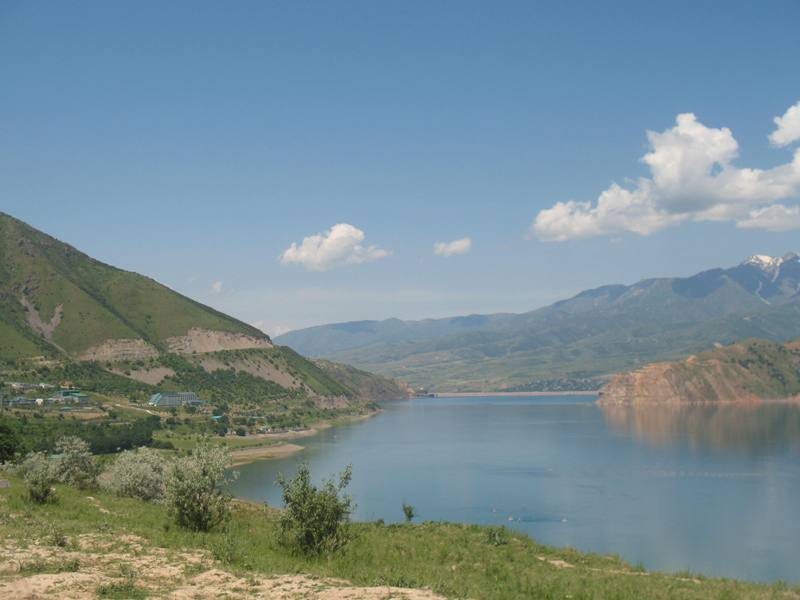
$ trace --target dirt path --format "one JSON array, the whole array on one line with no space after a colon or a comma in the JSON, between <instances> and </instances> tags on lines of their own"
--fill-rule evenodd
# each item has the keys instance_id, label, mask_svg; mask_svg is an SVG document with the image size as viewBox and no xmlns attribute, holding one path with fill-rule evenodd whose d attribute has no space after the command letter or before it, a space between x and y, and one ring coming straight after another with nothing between
<instances>
[{"instance_id":1,"label":"dirt path","mask_svg":"<svg viewBox=\"0 0 800 600\"><path fill-rule=\"evenodd\" d=\"M279 600L300 598L323 600L381 600L385 599L438 600L442 598L429 591L390 587L359 587L342 580L309 577L305 575L268 576L234 573L204 552L175 551L149 546L144 539L134 536L119 536L87 534L64 540L62 546L52 546L42 543L28 543L23 546L10 539L0 541L0 599L60 599L86 600L101 597L128 598L167 598L176 600L247 599L269 598Z\"/></svg>"}]
</instances>

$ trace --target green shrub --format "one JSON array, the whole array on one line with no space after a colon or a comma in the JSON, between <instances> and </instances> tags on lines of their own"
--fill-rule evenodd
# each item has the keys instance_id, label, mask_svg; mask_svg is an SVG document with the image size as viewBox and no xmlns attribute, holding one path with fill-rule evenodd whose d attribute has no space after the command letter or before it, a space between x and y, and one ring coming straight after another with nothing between
<instances>
[{"instance_id":1,"label":"green shrub","mask_svg":"<svg viewBox=\"0 0 800 600\"><path fill-rule=\"evenodd\" d=\"M21 448L21 444L17 433L5 423L0 423L0 464L11 461L20 450Z\"/></svg>"},{"instance_id":2,"label":"green shrub","mask_svg":"<svg viewBox=\"0 0 800 600\"><path fill-rule=\"evenodd\" d=\"M126 451L120 454L107 471L107 479L102 486L109 491L119 496L132 497L148 501L155 501L163 499L165 492L165 481L167 466L165 459L155 450L145 447L133 450Z\"/></svg>"},{"instance_id":3,"label":"green shrub","mask_svg":"<svg viewBox=\"0 0 800 600\"><path fill-rule=\"evenodd\" d=\"M402 505L402 508L406 521L410 523L414 518L416 516L415 509L412 505L404 502Z\"/></svg>"},{"instance_id":4,"label":"green shrub","mask_svg":"<svg viewBox=\"0 0 800 600\"><path fill-rule=\"evenodd\" d=\"M149 592L146 589L136 586L131 579L121 582L117 582L101 585L96 590L96 597L117 600L142 600L150 596Z\"/></svg>"},{"instance_id":5,"label":"green shrub","mask_svg":"<svg viewBox=\"0 0 800 600\"><path fill-rule=\"evenodd\" d=\"M97 462L92 454L88 443L76 436L67 436L60 439L56 444L57 457L55 462L56 478L59 482L74 486L83 489L95 487L99 469Z\"/></svg>"},{"instance_id":6,"label":"green shrub","mask_svg":"<svg viewBox=\"0 0 800 600\"><path fill-rule=\"evenodd\" d=\"M282 487L285 510L280 519L279 528L280 541L284 546L308 555L317 555L327 552L334 552L346 544L349 536L347 526L353 507L351 497L341 494L352 478L352 470L349 466L340 474L338 484L328 479L319 489L312 484L308 465L304 463L300 467L295 477L291 480L286 480L281 474L278 479L278 484Z\"/></svg>"},{"instance_id":7,"label":"green shrub","mask_svg":"<svg viewBox=\"0 0 800 600\"><path fill-rule=\"evenodd\" d=\"M46 530L46 538L48 543L53 546L64 548L69 547L69 540L62 530L60 528L57 523L54 522L49 524Z\"/></svg>"},{"instance_id":8,"label":"green shrub","mask_svg":"<svg viewBox=\"0 0 800 600\"><path fill-rule=\"evenodd\" d=\"M492 545L497 546L508 544L509 539L508 530L503 526L498 527L488 527L486 530L486 542Z\"/></svg>"},{"instance_id":9,"label":"green shrub","mask_svg":"<svg viewBox=\"0 0 800 600\"><path fill-rule=\"evenodd\" d=\"M212 445L206 440L202 440L189 456L183 457L174 462L167 475L165 488L167 504L178 525L194 531L208 531L224 522L229 515L230 497L225 488L227 482L226 469L229 459L227 450L221 447Z\"/></svg>"},{"instance_id":10,"label":"green shrub","mask_svg":"<svg viewBox=\"0 0 800 600\"><path fill-rule=\"evenodd\" d=\"M53 464L44 453L37 452L35 453L30 453L18 467L17 472L25 482L30 500L36 503L42 504L56 500L55 491L52 486L56 478L55 470Z\"/></svg>"},{"instance_id":11,"label":"green shrub","mask_svg":"<svg viewBox=\"0 0 800 600\"><path fill-rule=\"evenodd\" d=\"M226 531L224 535L215 541L211 546L211 552L214 559L226 564L233 564L239 556L239 549L236 543L236 540L230 531Z\"/></svg>"}]
</instances>

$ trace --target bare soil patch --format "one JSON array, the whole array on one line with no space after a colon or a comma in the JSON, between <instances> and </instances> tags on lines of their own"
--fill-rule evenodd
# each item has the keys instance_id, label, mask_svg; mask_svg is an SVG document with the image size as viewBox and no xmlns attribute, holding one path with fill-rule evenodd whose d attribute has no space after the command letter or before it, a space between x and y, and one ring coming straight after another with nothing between
<instances>
[{"instance_id":1,"label":"bare soil patch","mask_svg":"<svg viewBox=\"0 0 800 600\"><path fill-rule=\"evenodd\" d=\"M133 590L140 597L186 600L265 598L284 600L299 598L325 600L383 599L436 600L442 598L429 591L391 587L359 587L342 580L301 575L268 576L232 572L205 552L193 551L176 551L150 546L144 539L134 536L119 536L88 534L71 539L66 547L53 547L36 542L21 546L17 541L8 539L0 541L0 597L11 599L65 599L86 600L96 598L103 589Z\"/></svg>"},{"instance_id":2,"label":"bare soil patch","mask_svg":"<svg viewBox=\"0 0 800 600\"><path fill-rule=\"evenodd\" d=\"M128 339L110 339L90 348L77 358L81 360L94 360L102 362L111 361L148 359L158 356L159 352L156 348L145 341L137 338L132 338Z\"/></svg>"},{"instance_id":3,"label":"bare soil patch","mask_svg":"<svg viewBox=\"0 0 800 600\"><path fill-rule=\"evenodd\" d=\"M156 367L148 369L134 369L126 373L119 369L111 369L111 372L149 385L157 385L162 382L165 378L175 375L175 371L167 367Z\"/></svg>"},{"instance_id":4,"label":"bare soil patch","mask_svg":"<svg viewBox=\"0 0 800 600\"><path fill-rule=\"evenodd\" d=\"M266 338L259 338L245 334L222 331L216 331L197 328L192 328L183 336L170 337L166 341L170 351L181 354L204 353L228 350L238 350L256 348L270 348L274 345Z\"/></svg>"}]
</instances>

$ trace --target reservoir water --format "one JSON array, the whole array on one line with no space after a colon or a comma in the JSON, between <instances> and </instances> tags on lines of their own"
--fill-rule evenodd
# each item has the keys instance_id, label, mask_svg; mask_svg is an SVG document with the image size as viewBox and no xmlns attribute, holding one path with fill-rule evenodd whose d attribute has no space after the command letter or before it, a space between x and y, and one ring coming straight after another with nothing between
<instances>
[{"instance_id":1,"label":"reservoir water","mask_svg":"<svg viewBox=\"0 0 800 600\"><path fill-rule=\"evenodd\" d=\"M316 480L336 474L351 463L354 476L349 490L357 505L355 520L403 521L402 502L413 504L420 520L454 521L509 526L545 543L601 553L614 553L650 569L694 572L762 581L800 582L800 406L787 404L698 406L681 408L600 408L593 397L490 397L426 398L384 404L384 412L370 419L325 430L298 442L306 448L292 457L243 465L232 492L239 497L280 506L280 489L273 483L279 471L290 477L301 461L307 461Z\"/></svg>"}]
</instances>

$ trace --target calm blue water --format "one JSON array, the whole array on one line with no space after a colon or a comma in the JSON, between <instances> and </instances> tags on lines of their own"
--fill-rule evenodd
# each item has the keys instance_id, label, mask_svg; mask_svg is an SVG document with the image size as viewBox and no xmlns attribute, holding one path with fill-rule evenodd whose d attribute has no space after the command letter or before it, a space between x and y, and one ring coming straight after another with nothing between
<instances>
[{"instance_id":1,"label":"calm blue water","mask_svg":"<svg viewBox=\"0 0 800 600\"><path fill-rule=\"evenodd\" d=\"M307 460L316 479L338 473L347 463L354 466L350 491L358 505L355 520L402 521L401 502L414 504L420 520L440 520L505 525L524 532L544 543L603 553L614 553L650 568L669 571L682 570L763 581L782 580L800 583L800 407L787 405L673 409L600 409L591 397L484 397L476 398L429 398L386 404L383 413L366 421L338 427L301 441L304 451L289 458L243 465L233 491L238 497L280 505L280 490L273 483L279 471L290 477L300 462Z\"/></svg>"}]
</instances>

